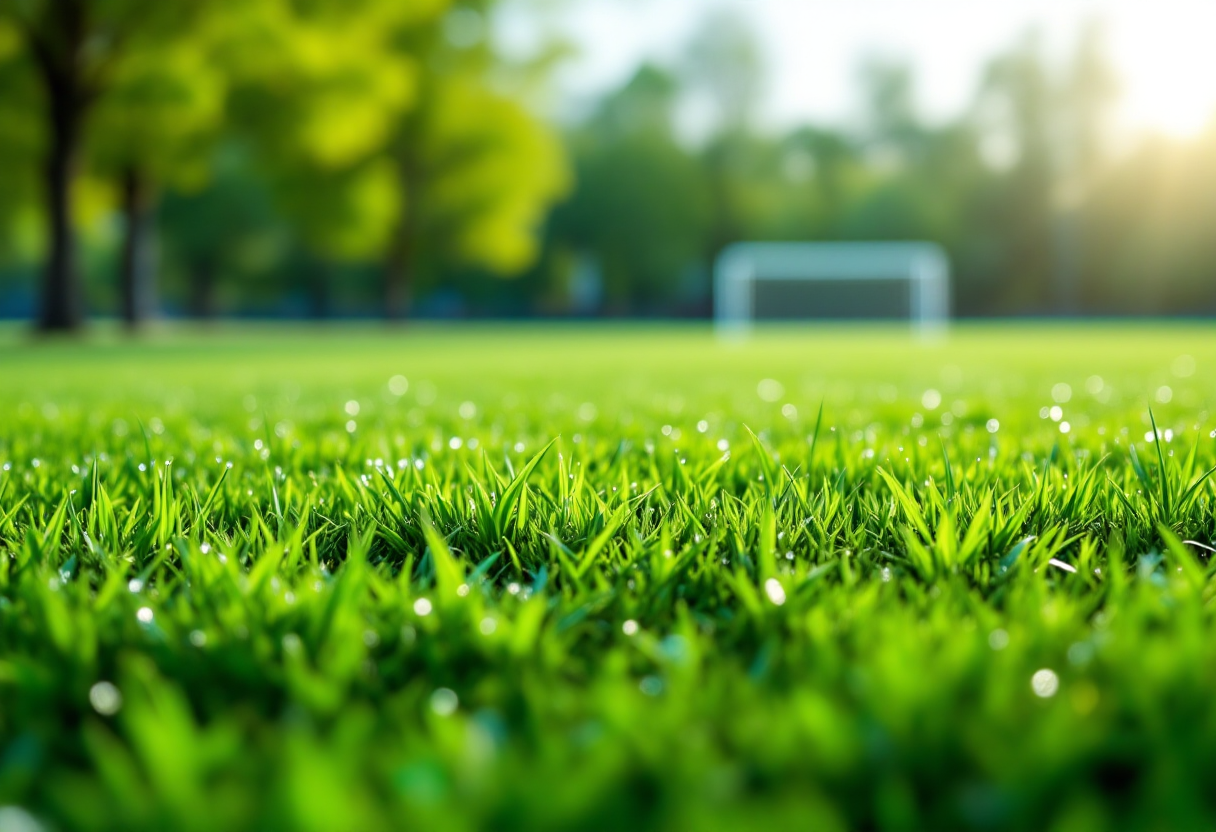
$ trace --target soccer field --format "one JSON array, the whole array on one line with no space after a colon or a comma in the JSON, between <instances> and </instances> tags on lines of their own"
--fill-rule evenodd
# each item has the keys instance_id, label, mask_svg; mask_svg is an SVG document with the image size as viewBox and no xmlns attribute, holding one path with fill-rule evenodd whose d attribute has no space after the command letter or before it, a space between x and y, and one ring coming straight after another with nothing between
<instances>
[{"instance_id":1,"label":"soccer field","mask_svg":"<svg viewBox=\"0 0 1216 832\"><path fill-rule=\"evenodd\" d=\"M0 807L0 829L878 829L1199 829L1216 827L1216 613L1212 611L1216 425L1216 328L1200 324L963 326L941 341L917 341L900 328L766 329L744 343L721 343L701 326L233 328L45 344L0 331Z\"/></svg>"}]
</instances>

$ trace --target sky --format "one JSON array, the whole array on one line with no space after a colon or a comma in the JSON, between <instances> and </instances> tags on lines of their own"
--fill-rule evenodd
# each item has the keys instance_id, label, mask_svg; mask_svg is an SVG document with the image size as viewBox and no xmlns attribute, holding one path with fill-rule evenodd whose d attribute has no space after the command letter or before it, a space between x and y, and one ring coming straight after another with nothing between
<instances>
[{"instance_id":1,"label":"sky","mask_svg":"<svg viewBox=\"0 0 1216 832\"><path fill-rule=\"evenodd\" d=\"M523 48L545 28L572 39L578 54L563 67L557 80L560 105L570 112L624 81L643 59L671 64L707 12L722 7L738 10L751 24L764 48L768 81L761 110L763 121L776 128L804 122L839 123L855 115L857 66L867 55L906 59L916 67L920 106L927 117L935 121L955 116L970 102L984 61L1010 46L1033 26L1039 28L1053 54L1066 56L1083 22L1099 17L1106 26L1110 53L1122 81L1121 125L1129 132L1154 131L1182 137L1198 133L1216 114L1216 0L563 0L506 17L501 27L505 39Z\"/></svg>"}]
</instances>

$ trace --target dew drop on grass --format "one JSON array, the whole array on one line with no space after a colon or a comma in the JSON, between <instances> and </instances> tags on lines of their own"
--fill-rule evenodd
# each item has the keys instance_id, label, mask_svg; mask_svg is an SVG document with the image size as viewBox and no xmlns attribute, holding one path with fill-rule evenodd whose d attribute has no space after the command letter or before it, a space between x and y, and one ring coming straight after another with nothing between
<instances>
[{"instance_id":1,"label":"dew drop on grass","mask_svg":"<svg viewBox=\"0 0 1216 832\"><path fill-rule=\"evenodd\" d=\"M1072 389L1070 385L1061 382L1054 385L1051 393L1053 401L1062 404L1069 402L1072 396Z\"/></svg>"},{"instance_id":2,"label":"dew drop on grass","mask_svg":"<svg viewBox=\"0 0 1216 832\"><path fill-rule=\"evenodd\" d=\"M989 647L995 651L1003 650L1008 646L1010 639L1008 633L1003 629L998 628L994 630L989 634L988 641Z\"/></svg>"},{"instance_id":3,"label":"dew drop on grass","mask_svg":"<svg viewBox=\"0 0 1216 832\"><path fill-rule=\"evenodd\" d=\"M778 380L767 378L760 381L757 386L757 394L762 401L769 402L777 402L784 394L785 388Z\"/></svg>"},{"instance_id":4,"label":"dew drop on grass","mask_svg":"<svg viewBox=\"0 0 1216 832\"><path fill-rule=\"evenodd\" d=\"M136 614L137 620L144 624L148 624L152 623L154 619L154 615L153 610L149 607L145 606L139 608Z\"/></svg>"},{"instance_id":5,"label":"dew drop on grass","mask_svg":"<svg viewBox=\"0 0 1216 832\"><path fill-rule=\"evenodd\" d=\"M493 634L497 628L497 621L495 618L487 616L480 621L479 628L480 634L488 636Z\"/></svg>"},{"instance_id":6,"label":"dew drop on grass","mask_svg":"<svg viewBox=\"0 0 1216 832\"><path fill-rule=\"evenodd\" d=\"M425 617L432 612L433 606L431 602L425 598L419 598L414 602L413 607L414 612L419 616Z\"/></svg>"},{"instance_id":7,"label":"dew drop on grass","mask_svg":"<svg viewBox=\"0 0 1216 832\"><path fill-rule=\"evenodd\" d=\"M994 418L987 420L986 429L990 434L994 434L998 432L1000 428L1000 424L998 420Z\"/></svg>"},{"instance_id":8,"label":"dew drop on grass","mask_svg":"<svg viewBox=\"0 0 1216 832\"><path fill-rule=\"evenodd\" d=\"M388 389L393 395L399 397L403 395L408 391L409 385L408 379L402 375L395 375L388 380Z\"/></svg>"},{"instance_id":9,"label":"dew drop on grass","mask_svg":"<svg viewBox=\"0 0 1216 832\"><path fill-rule=\"evenodd\" d=\"M137 593L141 592L144 586L144 582L137 578L133 578L128 583L128 590L132 593Z\"/></svg>"},{"instance_id":10,"label":"dew drop on grass","mask_svg":"<svg viewBox=\"0 0 1216 832\"><path fill-rule=\"evenodd\" d=\"M457 694L452 690L448 688L438 688L432 694L430 698L430 706L433 712L439 716L443 717L447 717L453 714L457 709L459 702Z\"/></svg>"},{"instance_id":11,"label":"dew drop on grass","mask_svg":"<svg viewBox=\"0 0 1216 832\"><path fill-rule=\"evenodd\" d=\"M627 636L633 636L637 634L639 630L639 626L637 621L631 619L625 621L622 625L622 632Z\"/></svg>"},{"instance_id":12,"label":"dew drop on grass","mask_svg":"<svg viewBox=\"0 0 1216 832\"><path fill-rule=\"evenodd\" d=\"M89 701L96 712L104 716L111 716L117 713L122 705L122 696L117 687L108 681L99 681L90 688L89 695Z\"/></svg>"},{"instance_id":13,"label":"dew drop on grass","mask_svg":"<svg viewBox=\"0 0 1216 832\"><path fill-rule=\"evenodd\" d=\"M765 583L765 592L770 601L775 605L780 606L784 604L786 600L786 594L784 589L778 580L774 578L768 578Z\"/></svg>"},{"instance_id":14,"label":"dew drop on grass","mask_svg":"<svg viewBox=\"0 0 1216 832\"><path fill-rule=\"evenodd\" d=\"M934 410L941 405L942 399L941 393L935 389L928 389L922 394L921 401L923 407L930 411Z\"/></svg>"},{"instance_id":15,"label":"dew drop on grass","mask_svg":"<svg viewBox=\"0 0 1216 832\"><path fill-rule=\"evenodd\" d=\"M1041 698L1049 698L1054 696L1058 692L1059 686L1059 679L1056 673L1049 669L1044 668L1039 670L1034 673L1031 679L1031 686L1035 695Z\"/></svg>"}]
</instances>

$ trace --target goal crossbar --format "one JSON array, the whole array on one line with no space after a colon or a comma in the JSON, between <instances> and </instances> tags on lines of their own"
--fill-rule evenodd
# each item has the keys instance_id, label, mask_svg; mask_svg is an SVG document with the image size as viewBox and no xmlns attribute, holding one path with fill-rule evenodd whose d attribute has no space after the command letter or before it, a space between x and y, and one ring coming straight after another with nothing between
<instances>
[{"instance_id":1,"label":"goal crossbar","mask_svg":"<svg viewBox=\"0 0 1216 832\"><path fill-rule=\"evenodd\" d=\"M922 333L944 328L949 312L949 260L939 245L926 242L812 242L808 243L740 243L729 246L718 257L714 270L714 312L716 330L725 334L746 332L753 325L756 283L767 280L851 281L882 280L908 280L912 323Z\"/></svg>"}]
</instances>

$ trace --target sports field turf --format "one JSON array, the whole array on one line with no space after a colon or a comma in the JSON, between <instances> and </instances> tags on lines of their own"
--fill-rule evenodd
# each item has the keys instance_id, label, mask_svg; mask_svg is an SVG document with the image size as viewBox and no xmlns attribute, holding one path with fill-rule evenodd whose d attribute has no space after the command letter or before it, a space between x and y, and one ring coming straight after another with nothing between
<instances>
[{"instance_id":1,"label":"sports field turf","mask_svg":"<svg viewBox=\"0 0 1216 832\"><path fill-rule=\"evenodd\" d=\"M946 341L922 344L890 329L773 330L739 345L718 344L704 328L616 327L217 330L126 341L101 335L78 343L34 343L12 330L0 340L0 829L807 829L1199 829L1216 827L1216 571L1210 565L1216 454L1216 329L1206 325L961 327Z\"/></svg>"}]
</instances>

